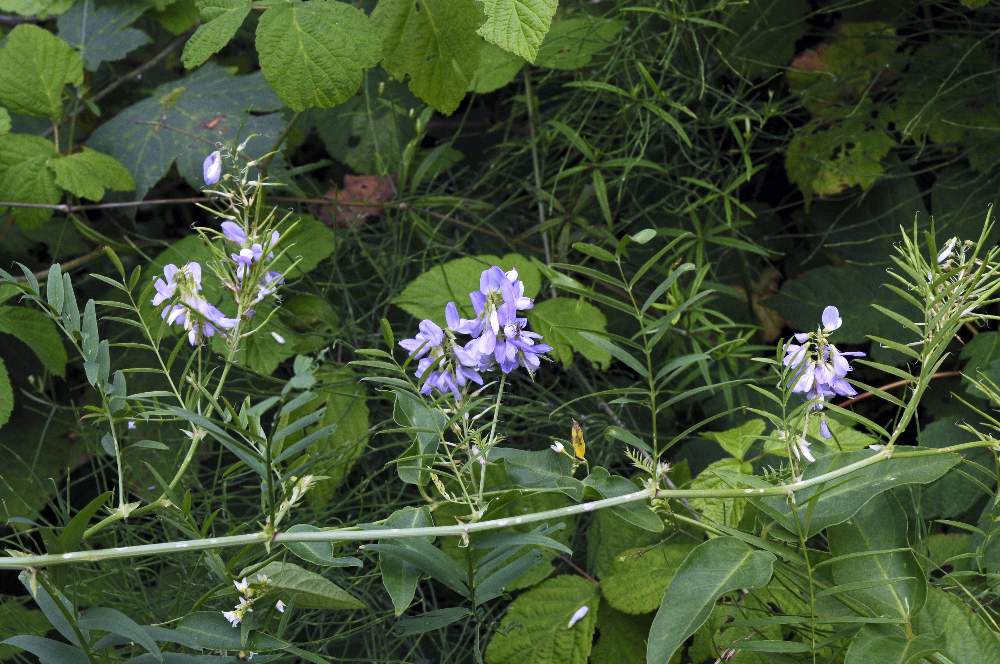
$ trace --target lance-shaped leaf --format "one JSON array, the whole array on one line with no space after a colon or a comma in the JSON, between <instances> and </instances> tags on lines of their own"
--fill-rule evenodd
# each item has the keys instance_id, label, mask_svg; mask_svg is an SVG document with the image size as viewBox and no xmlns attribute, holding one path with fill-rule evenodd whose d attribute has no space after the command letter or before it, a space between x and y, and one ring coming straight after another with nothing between
<instances>
[{"instance_id":1,"label":"lance-shaped leaf","mask_svg":"<svg viewBox=\"0 0 1000 664\"><path fill-rule=\"evenodd\" d=\"M366 604L324 577L292 563L273 561L258 572L268 577L271 590L276 597L299 608L334 609L364 609Z\"/></svg>"},{"instance_id":2,"label":"lance-shaped leaf","mask_svg":"<svg viewBox=\"0 0 1000 664\"><path fill-rule=\"evenodd\" d=\"M754 549L735 537L717 537L701 544L691 552L677 570L663 598L650 630L646 658L647 664L661 664L669 661L680 646L708 619L717 600L725 594L738 589L751 589L764 586L770 581L775 556L768 552Z\"/></svg>"}]
</instances>

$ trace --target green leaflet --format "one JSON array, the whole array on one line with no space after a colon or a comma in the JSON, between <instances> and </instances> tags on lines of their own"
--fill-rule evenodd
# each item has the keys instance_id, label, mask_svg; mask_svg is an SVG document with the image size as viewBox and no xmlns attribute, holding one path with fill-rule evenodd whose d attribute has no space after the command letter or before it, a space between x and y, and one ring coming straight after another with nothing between
<instances>
[{"instance_id":1,"label":"green leaflet","mask_svg":"<svg viewBox=\"0 0 1000 664\"><path fill-rule=\"evenodd\" d=\"M48 164L55 175L56 183L63 189L79 197L99 202L104 196L106 188L116 191L131 191L135 189L135 184L129 171L113 157L86 147L79 152L66 156L50 159Z\"/></svg>"},{"instance_id":2,"label":"green leaflet","mask_svg":"<svg viewBox=\"0 0 1000 664\"><path fill-rule=\"evenodd\" d=\"M51 319L46 315L36 309L25 307L0 305L0 334L10 334L29 347L49 372L59 376L65 375L67 355L60 333Z\"/></svg>"},{"instance_id":3,"label":"green leaflet","mask_svg":"<svg viewBox=\"0 0 1000 664\"><path fill-rule=\"evenodd\" d=\"M269 578L271 589L269 595L300 608L331 609L365 609L366 604L324 577L292 563L273 561L258 571Z\"/></svg>"},{"instance_id":4,"label":"green leaflet","mask_svg":"<svg viewBox=\"0 0 1000 664\"><path fill-rule=\"evenodd\" d=\"M308 3L278 4L267 9L258 21L256 44L263 76L291 110L302 111L310 107L329 108L345 101L356 93L362 81L364 70L377 64L380 58L380 35L364 12L346 3L328 0L314 0Z\"/></svg>"},{"instance_id":5,"label":"green leaflet","mask_svg":"<svg viewBox=\"0 0 1000 664\"><path fill-rule=\"evenodd\" d=\"M463 317L472 317L474 312L469 301L469 293L479 289L481 272L496 264L505 270L516 269L525 286L525 296L534 297L540 291L541 275L531 260L519 254L508 254L502 257L487 255L459 258L437 265L412 280L392 302L418 319L430 319L444 324L444 308L449 301L454 301Z\"/></svg>"},{"instance_id":6,"label":"green leaflet","mask_svg":"<svg viewBox=\"0 0 1000 664\"><path fill-rule=\"evenodd\" d=\"M536 664L585 664L591 651L593 636L597 620L600 594L596 585L579 576L561 575L547 580L519 596L509 607L498 629L486 649L487 664L523 664L526 660ZM589 610L570 628L569 622L576 612L584 606Z\"/></svg>"},{"instance_id":7,"label":"green leaflet","mask_svg":"<svg viewBox=\"0 0 1000 664\"><path fill-rule=\"evenodd\" d=\"M480 49L483 42L475 33L483 22L483 17L478 3L449 0L380 0L371 17L382 38L382 66L399 81L409 76L410 91L441 112L451 114L463 99L478 66Z\"/></svg>"},{"instance_id":8,"label":"green leaflet","mask_svg":"<svg viewBox=\"0 0 1000 664\"><path fill-rule=\"evenodd\" d=\"M286 124L280 114L258 114L279 109L283 106L259 73L236 76L228 69L209 63L187 76L160 85L146 98L125 109L96 129L86 142L89 146L115 157L131 172L136 184L136 197L141 198L167 173L175 162L184 179L195 189L203 186L202 162L216 142L234 142L245 139L249 134L257 134L247 144L247 154L259 156L271 150Z\"/></svg>"},{"instance_id":9,"label":"green leaflet","mask_svg":"<svg viewBox=\"0 0 1000 664\"><path fill-rule=\"evenodd\" d=\"M119 0L99 2L92 0L80 0L58 18L59 37L78 49L88 71L96 71L102 62L123 60L130 52L149 43L151 39L146 33L131 26L153 5L149 0Z\"/></svg>"},{"instance_id":10,"label":"green leaflet","mask_svg":"<svg viewBox=\"0 0 1000 664\"><path fill-rule=\"evenodd\" d=\"M6 108L0 107L0 136L6 134L10 131L11 127L11 118L9 113Z\"/></svg>"},{"instance_id":11,"label":"green leaflet","mask_svg":"<svg viewBox=\"0 0 1000 664\"><path fill-rule=\"evenodd\" d=\"M765 586L770 580L775 556L768 552L756 550L734 537L718 537L701 543L685 558L668 587L650 630L646 654L647 664L661 664L668 661L687 639L708 619L717 600L723 595L738 589L751 589Z\"/></svg>"},{"instance_id":12,"label":"green leaflet","mask_svg":"<svg viewBox=\"0 0 1000 664\"><path fill-rule=\"evenodd\" d=\"M421 573L418 568L390 552L379 552L379 568L381 572L382 582L393 604L395 616L402 615L412 602ZM383 525L387 528L403 528L424 527L433 525L429 510L425 507L418 508L408 507L396 511L387 518ZM403 546L408 546L407 539L393 540ZM419 539L428 545L434 538L424 537Z\"/></svg>"},{"instance_id":13,"label":"green leaflet","mask_svg":"<svg viewBox=\"0 0 1000 664\"><path fill-rule=\"evenodd\" d=\"M594 343L581 333L588 332L603 336L607 334L606 319L602 311L593 305L581 299L566 297L556 297L538 302L528 313L528 319L535 331L542 335L544 342L553 346L553 355L567 367L572 364L575 351L595 366L606 369L610 366L612 357L607 349Z\"/></svg>"},{"instance_id":14,"label":"green leaflet","mask_svg":"<svg viewBox=\"0 0 1000 664\"><path fill-rule=\"evenodd\" d=\"M498 46L533 63L549 27L558 5L558 0L484 0L482 5L487 20L477 31L485 40Z\"/></svg>"},{"instance_id":15,"label":"green leaflet","mask_svg":"<svg viewBox=\"0 0 1000 664\"><path fill-rule=\"evenodd\" d=\"M475 92L484 94L498 90L512 82L525 65L524 58L509 52L493 44L488 43L483 45L480 51L480 62L470 84L470 90Z\"/></svg>"},{"instance_id":16,"label":"green leaflet","mask_svg":"<svg viewBox=\"0 0 1000 664\"><path fill-rule=\"evenodd\" d=\"M63 88L68 84L79 85L83 84L83 62L79 55L68 44L44 29L32 24L19 24L8 34L4 48L0 49L0 102L14 113L58 119L63 111L62 98Z\"/></svg>"},{"instance_id":17,"label":"green leaflet","mask_svg":"<svg viewBox=\"0 0 1000 664\"><path fill-rule=\"evenodd\" d=\"M734 484L728 477L720 473L738 473L744 475L752 475L752 465L730 458L725 458L710 464L692 480L688 487L692 489L712 489L716 490L732 488ZM689 502L693 508L697 510L706 518L715 523L736 527L742 518L745 510L746 504L745 500L738 498L692 498Z\"/></svg>"},{"instance_id":18,"label":"green leaflet","mask_svg":"<svg viewBox=\"0 0 1000 664\"><path fill-rule=\"evenodd\" d=\"M46 165L49 159L57 154L51 142L38 136L17 133L0 135L0 198L11 201L54 205L60 201L62 193L55 181L54 175ZM47 209L14 208L11 214L17 223L28 228L36 228L52 216L52 211ZM0 79L4 74L0 70Z\"/></svg>"},{"instance_id":19,"label":"green leaflet","mask_svg":"<svg viewBox=\"0 0 1000 664\"><path fill-rule=\"evenodd\" d=\"M208 21L201 24L185 45L181 59L185 69L192 69L199 66L229 43L241 26L251 10L251 0L201 0L198 4L199 12Z\"/></svg>"},{"instance_id":20,"label":"green leaflet","mask_svg":"<svg viewBox=\"0 0 1000 664\"><path fill-rule=\"evenodd\" d=\"M667 543L624 550L616 555L611 565L610 572L601 579L601 590L608 603L618 611L628 614L638 614L651 613L659 607L665 590L684 559L695 547L696 543L678 538Z\"/></svg>"}]
</instances>

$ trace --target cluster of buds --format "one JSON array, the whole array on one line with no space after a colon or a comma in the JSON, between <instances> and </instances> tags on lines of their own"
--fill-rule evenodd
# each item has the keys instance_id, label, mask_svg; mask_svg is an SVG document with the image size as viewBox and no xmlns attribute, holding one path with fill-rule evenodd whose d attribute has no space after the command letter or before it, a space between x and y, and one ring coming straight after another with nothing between
<instances>
[{"instance_id":1,"label":"cluster of buds","mask_svg":"<svg viewBox=\"0 0 1000 664\"><path fill-rule=\"evenodd\" d=\"M248 613L252 612L254 606L270 589L270 581L266 575L258 574L253 582L248 582L246 577L238 581L234 581L234 585L241 596L232 611L224 611L223 615L233 627L238 627L246 618ZM275 608L280 612L285 612L285 603L279 599L275 604Z\"/></svg>"}]
</instances>

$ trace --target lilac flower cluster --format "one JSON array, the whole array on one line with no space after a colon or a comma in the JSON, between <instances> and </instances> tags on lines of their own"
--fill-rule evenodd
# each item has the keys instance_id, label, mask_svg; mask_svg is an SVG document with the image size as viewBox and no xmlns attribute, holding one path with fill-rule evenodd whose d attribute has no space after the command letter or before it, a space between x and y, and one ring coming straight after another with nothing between
<instances>
[{"instance_id":1,"label":"lilac flower cluster","mask_svg":"<svg viewBox=\"0 0 1000 664\"><path fill-rule=\"evenodd\" d=\"M195 345L205 338L211 337L218 333L224 335L224 331L235 327L237 320L226 317L218 308L211 304L201 295L202 285L202 268L198 262L190 262L180 268L173 264L166 265L164 269L164 278L157 278L154 282L155 295L151 301L155 307L167 302L160 315L169 325L178 324L187 330L189 343Z\"/></svg>"},{"instance_id":2,"label":"lilac flower cluster","mask_svg":"<svg viewBox=\"0 0 1000 664\"><path fill-rule=\"evenodd\" d=\"M244 228L232 221L226 221L221 224L222 233L226 239L239 246L239 252L230 254L231 258L236 263L236 273L237 286L242 286L245 275L249 273L255 264L260 262L266 256L267 260L273 260L274 256L273 249L277 244L280 238L280 233L276 230L271 232L270 237L263 243L249 236ZM257 304L276 292L276 286L284 282L281 273L274 271L267 271L260 279L257 285L257 294L252 303Z\"/></svg>"},{"instance_id":3,"label":"lilac flower cluster","mask_svg":"<svg viewBox=\"0 0 1000 664\"><path fill-rule=\"evenodd\" d=\"M479 290L469 294L476 318L462 319L454 302L449 302L445 309L446 329L429 320L420 321L418 334L413 338L401 341L399 345L418 361L416 375L423 379L421 391L426 394L435 389L442 393L452 393L457 400L461 398L463 388L470 383L483 384L482 373L498 368L506 375L522 366L532 375L540 366L542 356L553 349L540 341L542 336L527 329L527 319L518 314L532 308L533 300L524 295L524 285L515 269L506 272L496 265L481 273ZM458 335L468 335L468 340L460 340Z\"/></svg>"},{"instance_id":4,"label":"lilac flower cluster","mask_svg":"<svg viewBox=\"0 0 1000 664\"><path fill-rule=\"evenodd\" d=\"M828 341L827 335L840 328L843 323L838 310L835 306L827 306L822 313L822 324L816 332L794 334L795 343L786 343L783 364L791 370L789 382L793 392L802 394L811 401L813 410L822 410L824 402L829 398L837 395L847 397L855 396L857 392L845 378L852 369L846 357L866 355L860 351L844 352ZM831 434L825 418L821 422L821 434L828 439Z\"/></svg>"}]
</instances>

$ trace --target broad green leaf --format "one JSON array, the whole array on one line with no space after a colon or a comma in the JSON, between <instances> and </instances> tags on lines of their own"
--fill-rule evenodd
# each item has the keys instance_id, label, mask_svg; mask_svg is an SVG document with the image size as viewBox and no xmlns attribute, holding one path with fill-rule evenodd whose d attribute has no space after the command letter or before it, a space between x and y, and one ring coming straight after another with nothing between
<instances>
[{"instance_id":1,"label":"broad green leaf","mask_svg":"<svg viewBox=\"0 0 1000 664\"><path fill-rule=\"evenodd\" d=\"M534 330L543 336L543 341L553 346L553 354L566 366L571 366L575 352L580 354L595 366L605 369L609 368L612 357L607 349L594 343L580 332L587 332L603 336L607 334L606 326L607 322L603 312L592 304L581 299L565 297L557 297L538 302L528 313L529 320Z\"/></svg>"},{"instance_id":2,"label":"broad green leaf","mask_svg":"<svg viewBox=\"0 0 1000 664\"><path fill-rule=\"evenodd\" d=\"M752 465L732 458L725 458L710 464L691 481L687 488L716 490L733 488L733 482L729 481L729 476L723 473L736 473L744 475L752 475ZM711 522L736 527L742 518L745 510L745 500L738 498L691 498L689 504Z\"/></svg>"},{"instance_id":3,"label":"broad green leaf","mask_svg":"<svg viewBox=\"0 0 1000 664\"><path fill-rule=\"evenodd\" d=\"M106 188L116 191L131 191L135 189L135 184L130 173L122 164L112 157L92 149L84 147L81 151L68 156L62 156L48 160L48 165L55 174L56 182L61 188L79 197L97 201L103 199Z\"/></svg>"},{"instance_id":4,"label":"broad green leaf","mask_svg":"<svg viewBox=\"0 0 1000 664\"><path fill-rule=\"evenodd\" d=\"M737 427L719 432L707 432L702 435L715 441L727 452L736 459L742 461L752 445L760 439L766 427L765 421L759 419L752 419Z\"/></svg>"},{"instance_id":5,"label":"broad green leaf","mask_svg":"<svg viewBox=\"0 0 1000 664\"><path fill-rule=\"evenodd\" d=\"M807 271L800 276L785 282L778 294L767 299L766 304L776 310L797 330L812 330L817 326L823 309L830 304L839 308L844 324L835 334L835 342L841 350L847 350L843 344L865 343L867 333L892 339L900 337L900 326L868 305L877 303L906 315L910 310L901 310L901 301L890 291L881 285L889 280L882 267L842 266L825 266ZM845 286L851 288L850 298L844 295Z\"/></svg>"},{"instance_id":6,"label":"broad green leaf","mask_svg":"<svg viewBox=\"0 0 1000 664\"><path fill-rule=\"evenodd\" d=\"M534 297L540 289L541 276L531 260L519 254L508 254L502 257L491 255L458 258L433 267L411 281L395 299L394 303L418 319L430 319L443 324L445 307L449 301L454 301L463 317L472 318L474 314L469 298L469 293L479 289L481 272L496 264L505 270L516 269L520 279L525 283L525 296Z\"/></svg>"},{"instance_id":7,"label":"broad green leaf","mask_svg":"<svg viewBox=\"0 0 1000 664\"><path fill-rule=\"evenodd\" d=\"M93 607L84 612L78 620L78 624L85 629L106 631L126 638L130 641L139 645L158 660L162 662L162 654L156 643L145 630L129 617L116 609L101 607Z\"/></svg>"},{"instance_id":8,"label":"broad green leaf","mask_svg":"<svg viewBox=\"0 0 1000 664\"><path fill-rule=\"evenodd\" d=\"M28 635L19 635L0 641L0 645L9 645L29 652L38 657L41 664L86 664L90 661L82 649L57 641L43 637Z\"/></svg>"},{"instance_id":9,"label":"broad green leaf","mask_svg":"<svg viewBox=\"0 0 1000 664\"><path fill-rule=\"evenodd\" d=\"M46 166L48 160L58 154L51 142L41 137L27 134L8 133L0 136L0 199L15 202L53 205L59 203L63 193L56 184L53 173ZM15 221L29 229L36 228L52 216L52 209L13 208L11 213Z\"/></svg>"},{"instance_id":10,"label":"broad green leaf","mask_svg":"<svg viewBox=\"0 0 1000 664\"><path fill-rule=\"evenodd\" d=\"M494 44L531 62L535 60L538 50L544 39L558 6L558 0L484 0L482 5L487 20L477 31L486 41Z\"/></svg>"},{"instance_id":11,"label":"broad green leaf","mask_svg":"<svg viewBox=\"0 0 1000 664\"><path fill-rule=\"evenodd\" d=\"M317 462L312 472L328 478L314 487L310 493L310 500L316 508L332 499L367 446L369 430L369 413L366 390L353 371L347 367L324 368L317 372L317 377L327 385L316 393L325 397L325 411L317 427L336 426L334 432L309 448L309 455Z\"/></svg>"},{"instance_id":12,"label":"broad green leaf","mask_svg":"<svg viewBox=\"0 0 1000 664\"><path fill-rule=\"evenodd\" d=\"M87 141L89 146L114 157L129 169L136 183L136 197L141 198L167 173L175 162L181 175L194 189L203 187L202 160L217 142L236 143L255 133L246 148L250 156L260 156L271 150L286 126L281 114L259 114L280 109L282 105L259 73L237 76L228 69L209 63L185 77L168 82L154 89L151 95L125 109L98 127Z\"/></svg>"},{"instance_id":13,"label":"broad green leaf","mask_svg":"<svg viewBox=\"0 0 1000 664\"><path fill-rule=\"evenodd\" d=\"M614 44L624 26L622 22L612 19L576 16L572 18L557 20L553 23L537 53L534 63L538 66L555 69L574 70L587 66L596 54Z\"/></svg>"},{"instance_id":14,"label":"broad green leaf","mask_svg":"<svg viewBox=\"0 0 1000 664\"><path fill-rule=\"evenodd\" d=\"M251 0L199 0L198 5L201 15L207 21L201 24L185 44L181 59L186 70L198 67L223 48L231 41L250 12Z\"/></svg>"},{"instance_id":15,"label":"broad green leaf","mask_svg":"<svg viewBox=\"0 0 1000 664\"><path fill-rule=\"evenodd\" d=\"M25 608L15 597L0 602L0 634L9 634L43 636L52 628L39 610ZM4 661L10 658L14 652L14 646L0 645L0 661Z\"/></svg>"},{"instance_id":16,"label":"broad green leaf","mask_svg":"<svg viewBox=\"0 0 1000 664\"><path fill-rule=\"evenodd\" d=\"M416 96L446 115L454 112L465 95L477 69L482 41L475 33L483 22L480 5L475 2L456 2L452 0L380 0L371 17L382 38L382 65L397 81L409 77L409 88Z\"/></svg>"},{"instance_id":17,"label":"broad green leaf","mask_svg":"<svg viewBox=\"0 0 1000 664\"><path fill-rule=\"evenodd\" d=\"M48 370L58 376L64 376L67 359L67 354L58 329L49 317L38 310L19 306L0 306L0 333L10 334L29 347Z\"/></svg>"},{"instance_id":18,"label":"broad green leaf","mask_svg":"<svg viewBox=\"0 0 1000 664\"><path fill-rule=\"evenodd\" d=\"M978 463L984 467L992 469L994 453L986 448L965 450L962 454L966 461L958 465L936 481L925 487L920 493L921 514L924 518L957 517L970 509L985 492L983 486L969 479L969 473L990 487L995 483L992 473L986 474L977 471L974 464ZM979 437L959 427L955 421L949 419L933 421L922 428L918 436L918 444L927 447L943 447L978 440Z\"/></svg>"},{"instance_id":19,"label":"broad green leaf","mask_svg":"<svg viewBox=\"0 0 1000 664\"><path fill-rule=\"evenodd\" d=\"M509 84L514 80L525 65L524 59L493 44L485 44L481 47L479 64L470 84L470 90L482 94L493 92Z\"/></svg>"},{"instance_id":20,"label":"broad green leaf","mask_svg":"<svg viewBox=\"0 0 1000 664\"><path fill-rule=\"evenodd\" d=\"M597 640L593 647L590 658L591 664L645 664L645 642L651 622L651 616L632 616L616 611L605 601L600 604L597 622Z\"/></svg>"},{"instance_id":21,"label":"broad green leaf","mask_svg":"<svg viewBox=\"0 0 1000 664\"><path fill-rule=\"evenodd\" d=\"M486 650L486 664L523 664L528 661L539 664L585 664L590 654L597 618L600 597L597 585L579 576L563 575L547 580L521 595L512 602ZM570 620L581 607L587 607L587 613L570 627Z\"/></svg>"},{"instance_id":22,"label":"broad green leaf","mask_svg":"<svg viewBox=\"0 0 1000 664\"><path fill-rule=\"evenodd\" d=\"M905 620L922 607L926 598L927 586L923 571L914 553L908 550L867 555L862 558L849 558L832 564L833 581L837 586L870 582L877 585L850 592L850 596L874 609L877 615L891 615ZM861 553L904 548L908 546L907 517L897 500L888 493L882 493L871 500L849 520L830 528L827 534L831 554L835 557Z\"/></svg>"},{"instance_id":23,"label":"broad green leaf","mask_svg":"<svg viewBox=\"0 0 1000 664\"><path fill-rule=\"evenodd\" d=\"M13 391L9 376L2 358L0 358L0 428L8 422L13 411L14 400Z\"/></svg>"},{"instance_id":24,"label":"broad green leaf","mask_svg":"<svg viewBox=\"0 0 1000 664\"><path fill-rule=\"evenodd\" d=\"M550 450L531 451L512 448L496 447L491 450L489 458L491 462L502 461L508 479L514 486L558 491L577 501L582 500L584 491L583 484L572 476L573 472L572 462L564 455L555 454Z\"/></svg>"},{"instance_id":25,"label":"broad green leaf","mask_svg":"<svg viewBox=\"0 0 1000 664\"><path fill-rule=\"evenodd\" d=\"M11 118L6 108L0 107L0 136L9 133L11 126Z\"/></svg>"},{"instance_id":26,"label":"broad green leaf","mask_svg":"<svg viewBox=\"0 0 1000 664\"><path fill-rule=\"evenodd\" d=\"M718 537L699 544L684 560L676 572L663 598L650 630L646 654L647 664L661 664L668 661L687 639L708 619L717 600L727 593L740 589L752 589L762 587L770 581L775 556L769 552L756 550L735 537Z\"/></svg>"},{"instance_id":27,"label":"broad green leaf","mask_svg":"<svg viewBox=\"0 0 1000 664\"><path fill-rule=\"evenodd\" d=\"M957 453L924 457L894 458L870 465L825 484L812 486L797 492L794 508L798 511L798 520L793 512L793 506L782 497L769 497L752 500L770 516L778 519L782 526L796 533L800 524L805 537L811 537L826 528L846 521L874 497L897 486L912 484L928 484L938 479L962 459ZM803 474L803 479L809 479L861 460L874 453L867 449L853 452L835 453L819 457L807 466Z\"/></svg>"},{"instance_id":28,"label":"broad green leaf","mask_svg":"<svg viewBox=\"0 0 1000 664\"><path fill-rule=\"evenodd\" d=\"M926 661L929 655L941 651L942 645L940 637L925 635L919 635L908 639L902 629L868 625L862 628L851 642L845 655L845 664L907 664Z\"/></svg>"},{"instance_id":29,"label":"broad green leaf","mask_svg":"<svg viewBox=\"0 0 1000 664\"><path fill-rule=\"evenodd\" d=\"M106 0L99 3L94 0L81 0L58 18L59 37L78 49L88 71L96 71L101 63L122 60L130 53L151 41L150 37L144 32L131 26L153 5L149 0Z\"/></svg>"},{"instance_id":30,"label":"broad green leaf","mask_svg":"<svg viewBox=\"0 0 1000 664\"><path fill-rule=\"evenodd\" d=\"M914 616L913 623L914 631L921 636L926 635L937 639L942 651L952 662L976 664L1000 664L1000 634L990 627L991 621L977 614L957 595L933 587L928 590L927 599L923 609Z\"/></svg>"},{"instance_id":31,"label":"broad green leaf","mask_svg":"<svg viewBox=\"0 0 1000 664\"><path fill-rule=\"evenodd\" d=\"M421 574L418 568L390 552L379 552L379 565L383 584L392 601L396 617L401 615L412 603ZM406 528L433 526L429 511L426 507L419 508L407 507L394 512L384 522L385 528ZM431 537L420 538L426 543L430 543ZM406 547L407 539L397 540Z\"/></svg>"},{"instance_id":32,"label":"broad green leaf","mask_svg":"<svg viewBox=\"0 0 1000 664\"><path fill-rule=\"evenodd\" d=\"M584 481L585 485L594 489L603 498L608 498L639 491L640 487L631 480L625 477L617 475L611 475L605 468L598 466L592 469L591 473ZM644 502L637 502L610 508L612 513L635 526L657 533L662 532L664 528L663 520Z\"/></svg>"},{"instance_id":33,"label":"broad green leaf","mask_svg":"<svg viewBox=\"0 0 1000 664\"><path fill-rule=\"evenodd\" d=\"M629 549L616 555L611 565L610 572L601 578L601 590L608 603L617 610L629 614L651 613L659 607L665 590L682 562L695 546L693 541L678 539L652 546Z\"/></svg>"},{"instance_id":34,"label":"broad green leaf","mask_svg":"<svg viewBox=\"0 0 1000 664\"><path fill-rule=\"evenodd\" d=\"M650 548L663 539L663 535L639 528L614 515L611 510L599 510L594 515L586 534L587 552L587 568L594 575L602 579L611 572L617 556L628 549L639 548Z\"/></svg>"},{"instance_id":35,"label":"broad green leaf","mask_svg":"<svg viewBox=\"0 0 1000 664\"><path fill-rule=\"evenodd\" d=\"M269 7L259 19L256 35L256 44L262 73L272 87L292 110L299 111L314 107L329 108L345 101L356 93L362 81L364 70L376 65L380 58L380 35L364 12L346 3L332 0L313 0L308 3L281 3Z\"/></svg>"},{"instance_id":36,"label":"broad green leaf","mask_svg":"<svg viewBox=\"0 0 1000 664\"><path fill-rule=\"evenodd\" d=\"M249 639L245 644L241 639L241 630L233 628L222 615L221 611L200 611L183 617L175 630L185 645L215 650L232 650L237 651L247 648L257 652L263 652L284 649L287 643L266 634L254 632L249 635Z\"/></svg>"},{"instance_id":37,"label":"broad green leaf","mask_svg":"<svg viewBox=\"0 0 1000 664\"><path fill-rule=\"evenodd\" d=\"M267 576L270 582L271 592L277 598L301 608L330 609L362 609L367 608L363 602L324 577L292 563L273 561L258 571Z\"/></svg>"},{"instance_id":38,"label":"broad green leaf","mask_svg":"<svg viewBox=\"0 0 1000 664\"><path fill-rule=\"evenodd\" d=\"M395 172L401 164L405 147L415 136L415 122L413 118L423 107L422 103L410 94L405 85L391 80L381 69L372 69L366 73L366 82L360 94L331 109L315 109L310 116L328 152L332 157L349 166L355 173L385 175Z\"/></svg>"},{"instance_id":39,"label":"broad green leaf","mask_svg":"<svg viewBox=\"0 0 1000 664\"><path fill-rule=\"evenodd\" d=\"M57 16L66 11L71 7L75 0L0 0L0 11L6 11L25 16L44 18L48 18L52 16Z\"/></svg>"},{"instance_id":40,"label":"broad green leaf","mask_svg":"<svg viewBox=\"0 0 1000 664\"><path fill-rule=\"evenodd\" d=\"M83 84L83 63L79 55L71 46L46 30L35 25L23 23L15 27L7 36L5 45L0 51L0 103L14 113L58 119L63 113L63 88L68 84L79 85Z\"/></svg>"}]
</instances>

